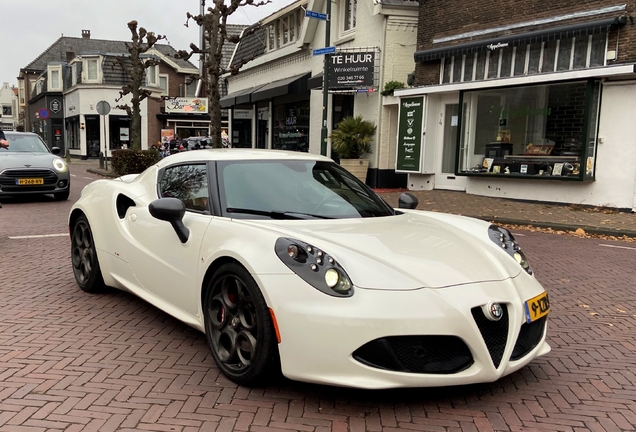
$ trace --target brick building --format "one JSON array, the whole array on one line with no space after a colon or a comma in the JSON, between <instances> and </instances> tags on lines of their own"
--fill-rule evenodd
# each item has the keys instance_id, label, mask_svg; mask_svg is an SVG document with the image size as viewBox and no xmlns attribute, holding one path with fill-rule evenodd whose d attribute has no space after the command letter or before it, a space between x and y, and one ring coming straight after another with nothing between
<instances>
[{"instance_id":1,"label":"brick building","mask_svg":"<svg viewBox=\"0 0 636 432\"><path fill-rule=\"evenodd\" d=\"M634 120L636 116L636 27L635 22L636 2L611 3L606 0L578 2L509 1L491 2L468 1L457 5L434 0L420 3L414 87L394 93L400 98L400 128L398 136L398 171L408 173L410 189L451 189L479 195L569 203L600 205L631 209L636 208L636 144ZM409 115L416 119L409 127Z\"/></svg>"}]
</instances>

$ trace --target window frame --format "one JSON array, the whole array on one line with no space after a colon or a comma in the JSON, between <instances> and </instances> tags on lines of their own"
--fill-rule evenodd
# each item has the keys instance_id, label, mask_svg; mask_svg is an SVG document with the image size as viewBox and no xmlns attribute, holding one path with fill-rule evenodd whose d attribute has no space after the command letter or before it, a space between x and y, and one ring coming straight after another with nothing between
<instances>
[{"instance_id":1,"label":"window frame","mask_svg":"<svg viewBox=\"0 0 636 432\"><path fill-rule=\"evenodd\" d=\"M212 167L210 163L203 161L199 162L187 162L174 164L163 168L159 171L157 178L156 191L158 198L164 198L162 192L162 182L164 177L169 170L181 167L196 166L203 166L207 172L205 176L207 183L207 195L203 197L207 198L206 207L204 210L189 208L183 200L182 201L186 207L186 212L189 212L199 214L211 215L213 207L216 210L214 203L213 204L211 193L216 188L216 184L213 180L215 174L211 169Z\"/></svg>"},{"instance_id":2,"label":"window frame","mask_svg":"<svg viewBox=\"0 0 636 432\"><path fill-rule=\"evenodd\" d=\"M86 56L82 58L83 65L82 66L82 83L101 83L101 56ZM89 65L93 63L94 61L96 66L95 73L95 77L93 78L89 76L90 71Z\"/></svg>"},{"instance_id":3,"label":"window frame","mask_svg":"<svg viewBox=\"0 0 636 432\"><path fill-rule=\"evenodd\" d=\"M168 96L169 94L169 74L167 74L159 73L158 80L158 85L161 90L162 90L161 95L164 96ZM161 85L161 79L165 79L166 83L165 90Z\"/></svg>"},{"instance_id":4,"label":"window frame","mask_svg":"<svg viewBox=\"0 0 636 432\"><path fill-rule=\"evenodd\" d=\"M59 65L53 66L47 66L47 92L57 92L63 90L63 83L61 66ZM57 86L53 86L53 78L54 74L57 74Z\"/></svg>"},{"instance_id":5,"label":"window frame","mask_svg":"<svg viewBox=\"0 0 636 432\"><path fill-rule=\"evenodd\" d=\"M340 13L342 17L340 21L340 25L342 36L344 36L355 33L357 25L357 0L346 0L341 3ZM351 10L351 6L353 6L353 10Z\"/></svg>"}]
</instances>

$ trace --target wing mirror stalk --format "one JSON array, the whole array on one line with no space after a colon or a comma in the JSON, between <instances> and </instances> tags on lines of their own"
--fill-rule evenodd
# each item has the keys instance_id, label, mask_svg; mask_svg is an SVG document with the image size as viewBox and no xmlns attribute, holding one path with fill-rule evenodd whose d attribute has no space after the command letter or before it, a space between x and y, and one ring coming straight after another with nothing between
<instances>
[{"instance_id":1,"label":"wing mirror stalk","mask_svg":"<svg viewBox=\"0 0 636 432\"><path fill-rule=\"evenodd\" d=\"M185 213L185 204L180 200L176 198L161 198L153 201L149 204L149 211L152 216L160 220L166 221L170 223L175 231L179 239L183 243L187 243L189 236L189 229L183 224L182 220Z\"/></svg>"}]
</instances>

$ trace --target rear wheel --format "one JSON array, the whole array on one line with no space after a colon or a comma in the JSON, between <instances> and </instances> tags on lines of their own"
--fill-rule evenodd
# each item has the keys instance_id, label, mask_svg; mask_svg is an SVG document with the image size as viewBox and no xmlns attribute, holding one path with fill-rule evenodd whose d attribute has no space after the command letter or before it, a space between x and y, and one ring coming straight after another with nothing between
<instances>
[{"instance_id":1,"label":"rear wheel","mask_svg":"<svg viewBox=\"0 0 636 432\"><path fill-rule=\"evenodd\" d=\"M95 245L90 226L86 218L83 214L78 219L73 227L71 238L71 253L73 269L76 281L79 287L85 292L94 293L103 290L105 286L102 276L99 264Z\"/></svg>"},{"instance_id":2,"label":"rear wheel","mask_svg":"<svg viewBox=\"0 0 636 432\"><path fill-rule=\"evenodd\" d=\"M277 372L278 360L275 331L268 307L255 281L243 267L235 263L228 263L220 267L213 276L204 299L204 312L206 336L213 356L222 373L237 384L250 386L260 384Z\"/></svg>"}]
</instances>

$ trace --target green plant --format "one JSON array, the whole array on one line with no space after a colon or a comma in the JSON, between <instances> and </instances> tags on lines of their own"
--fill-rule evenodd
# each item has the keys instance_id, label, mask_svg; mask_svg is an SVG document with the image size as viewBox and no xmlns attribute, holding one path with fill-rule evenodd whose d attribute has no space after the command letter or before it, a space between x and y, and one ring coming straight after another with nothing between
<instances>
[{"instance_id":1,"label":"green plant","mask_svg":"<svg viewBox=\"0 0 636 432\"><path fill-rule=\"evenodd\" d=\"M149 167L157 163L160 159L160 154L156 149L144 150L122 149L112 151L111 165L114 173L121 176L123 175L140 173Z\"/></svg>"},{"instance_id":2,"label":"green plant","mask_svg":"<svg viewBox=\"0 0 636 432\"><path fill-rule=\"evenodd\" d=\"M360 115L355 117L345 117L337 124L337 129L333 130L329 137L331 141L332 149L335 150L342 159L358 159L365 154L372 152L371 147L371 142L376 131L376 127L373 122L364 120Z\"/></svg>"},{"instance_id":3,"label":"green plant","mask_svg":"<svg viewBox=\"0 0 636 432\"><path fill-rule=\"evenodd\" d=\"M394 90L398 89L402 89L405 88L405 84L403 82L395 81L390 81L385 84L384 89L381 93L384 96L391 96L394 94Z\"/></svg>"}]
</instances>

